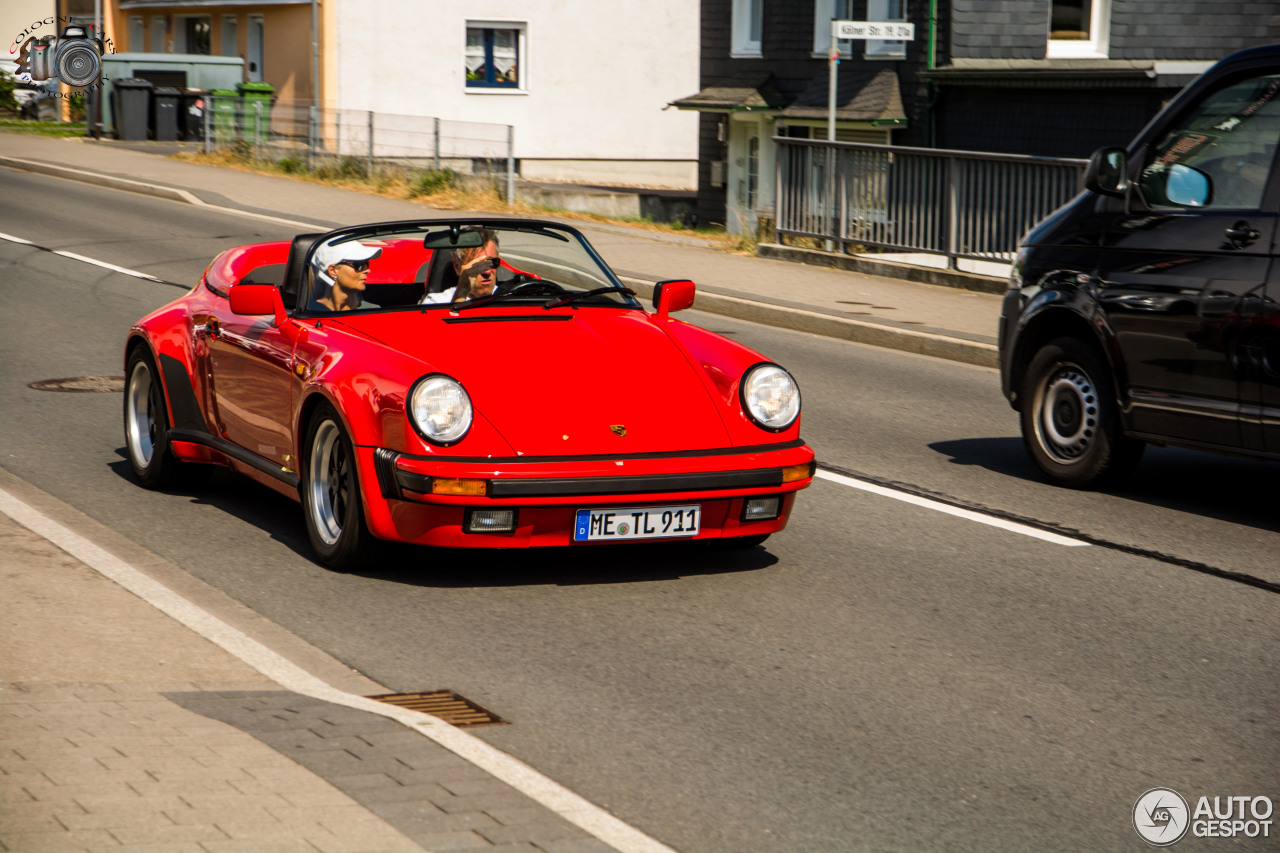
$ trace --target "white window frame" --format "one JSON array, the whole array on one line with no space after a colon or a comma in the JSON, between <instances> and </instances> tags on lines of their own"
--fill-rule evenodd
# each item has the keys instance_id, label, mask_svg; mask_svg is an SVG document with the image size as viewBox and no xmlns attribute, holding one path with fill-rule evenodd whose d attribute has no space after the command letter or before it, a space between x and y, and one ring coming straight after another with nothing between
<instances>
[{"instance_id":1,"label":"white window frame","mask_svg":"<svg viewBox=\"0 0 1280 853\"><path fill-rule=\"evenodd\" d=\"M904 59L906 54L906 42L899 40L867 40L864 44L864 58L871 59ZM893 17L889 16L888 6L891 0L867 0L867 21L908 21L908 0L900 0L901 13Z\"/></svg>"},{"instance_id":2,"label":"white window frame","mask_svg":"<svg viewBox=\"0 0 1280 853\"><path fill-rule=\"evenodd\" d=\"M763 7L766 0L733 0L731 27L731 45L730 54L731 58L753 58L762 56L763 16ZM760 30L759 38L752 38L753 24Z\"/></svg>"},{"instance_id":3,"label":"white window frame","mask_svg":"<svg viewBox=\"0 0 1280 853\"><path fill-rule=\"evenodd\" d=\"M169 31L167 16L152 16L150 24L150 34L149 45L151 53L168 53Z\"/></svg>"},{"instance_id":4,"label":"white window frame","mask_svg":"<svg viewBox=\"0 0 1280 853\"><path fill-rule=\"evenodd\" d=\"M146 39L146 24L145 19L141 16L130 16L129 21L129 33L128 52L145 52L147 44Z\"/></svg>"},{"instance_id":5,"label":"white window frame","mask_svg":"<svg viewBox=\"0 0 1280 853\"><path fill-rule=\"evenodd\" d=\"M239 56L238 38L239 24L239 16L235 14L222 14L221 19L220 42L220 56L235 57Z\"/></svg>"},{"instance_id":6,"label":"white window frame","mask_svg":"<svg viewBox=\"0 0 1280 853\"><path fill-rule=\"evenodd\" d=\"M1111 0L1089 0L1090 4L1090 19L1089 40L1056 40L1049 38L1047 42L1047 58L1108 58L1111 10Z\"/></svg>"},{"instance_id":7,"label":"white window frame","mask_svg":"<svg viewBox=\"0 0 1280 853\"><path fill-rule=\"evenodd\" d=\"M463 89L467 94L494 95L528 94L529 89L529 76L531 65L529 61L528 45L529 39L529 26L528 21L474 19L467 19L464 23L462 45L464 52L464 61L467 42L467 29L508 29L517 31L517 83L516 87L492 86L468 86L465 73L462 82Z\"/></svg>"},{"instance_id":8,"label":"white window frame","mask_svg":"<svg viewBox=\"0 0 1280 853\"><path fill-rule=\"evenodd\" d=\"M187 42L187 34L186 30L187 22L193 20L203 20L208 23L210 31L210 49L212 40L212 16L205 14L183 14L174 16L174 22L173 41L175 53L184 54L191 53L191 46Z\"/></svg>"},{"instance_id":9,"label":"white window frame","mask_svg":"<svg viewBox=\"0 0 1280 853\"><path fill-rule=\"evenodd\" d=\"M835 20L853 20L853 0L814 0L814 24L813 57L827 58L831 45L831 22ZM851 49L851 41L842 39L838 45L842 56L847 56Z\"/></svg>"}]
</instances>

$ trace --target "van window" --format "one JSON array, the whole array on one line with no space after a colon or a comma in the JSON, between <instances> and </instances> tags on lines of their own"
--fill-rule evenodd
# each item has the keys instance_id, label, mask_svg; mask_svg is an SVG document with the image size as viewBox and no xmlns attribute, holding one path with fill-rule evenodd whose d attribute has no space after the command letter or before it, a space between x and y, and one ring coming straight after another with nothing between
<instances>
[{"instance_id":1,"label":"van window","mask_svg":"<svg viewBox=\"0 0 1280 853\"><path fill-rule=\"evenodd\" d=\"M1143 199L1153 208L1257 209L1261 204L1280 133L1280 75L1266 75L1235 82L1208 95L1203 101L1183 113L1149 154L1139 184Z\"/></svg>"}]
</instances>

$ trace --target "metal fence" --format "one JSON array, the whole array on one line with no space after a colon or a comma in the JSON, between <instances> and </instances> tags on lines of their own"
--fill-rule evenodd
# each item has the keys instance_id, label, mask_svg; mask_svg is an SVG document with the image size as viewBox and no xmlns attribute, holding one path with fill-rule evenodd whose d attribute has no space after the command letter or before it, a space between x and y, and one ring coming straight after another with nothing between
<instances>
[{"instance_id":1,"label":"metal fence","mask_svg":"<svg viewBox=\"0 0 1280 853\"><path fill-rule=\"evenodd\" d=\"M504 186L508 202L514 198L515 169L513 126L354 110L322 109L306 102L211 96L204 112L204 151L235 149L262 159L290 162L310 171L325 163L336 164L347 171L368 174L381 170L396 169L412 172L451 170L462 175L483 176Z\"/></svg>"},{"instance_id":2,"label":"metal fence","mask_svg":"<svg viewBox=\"0 0 1280 853\"><path fill-rule=\"evenodd\" d=\"M777 155L775 226L780 241L790 236L825 240L841 254L859 246L945 255L951 267L958 258L1009 262L1014 258L1019 240L1031 227L1077 193L1088 161L795 139L776 137Z\"/></svg>"}]
</instances>

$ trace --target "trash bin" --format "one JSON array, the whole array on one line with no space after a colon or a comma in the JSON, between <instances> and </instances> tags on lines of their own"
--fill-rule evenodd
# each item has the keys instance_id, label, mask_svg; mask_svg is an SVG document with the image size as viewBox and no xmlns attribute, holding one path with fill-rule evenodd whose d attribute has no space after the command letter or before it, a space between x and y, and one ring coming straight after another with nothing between
<instances>
[{"instance_id":1,"label":"trash bin","mask_svg":"<svg viewBox=\"0 0 1280 853\"><path fill-rule=\"evenodd\" d=\"M199 141L204 139L204 113L207 103L208 94L205 90L189 88L182 90L179 111L179 132L183 140L190 141Z\"/></svg>"},{"instance_id":2,"label":"trash bin","mask_svg":"<svg viewBox=\"0 0 1280 853\"><path fill-rule=\"evenodd\" d=\"M146 80L135 78L113 80L113 102L116 136L122 140L147 140L150 122L150 112L153 84Z\"/></svg>"},{"instance_id":3,"label":"trash bin","mask_svg":"<svg viewBox=\"0 0 1280 853\"><path fill-rule=\"evenodd\" d=\"M255 144L266 140L269 135L271 108L274 97L274 89L270 84L263 82L244 82L237 85L237 90L242 100L242 125L244 129L244 139ZM259 119L259 105L261 118Z\"/></svg>"},{"instance_id":4,"label":"trash bin","mask_svg":"<svg viewBox=\"0 0 1280 853\"><path fill-rule=\"evenodd\" d=\"M152 92L151 126L152 138L156 141L174 141L178 140L179 114L181 95L180 89L169 87L155 87Z\"/></svg>"},{"instance_id":5,"label":"trash bin","mask_svg":"<svg viewBox=\"0 0 1280 853\"><path fill-rule=\"evenodd\" d=\"M227 89L214 89L209 91L209 108L213 110L212 123L212 129L214 140L221 144L226 144L238 137L238 115L240 107L240 101L236 91Z\"/></svg>"}]
</instances>

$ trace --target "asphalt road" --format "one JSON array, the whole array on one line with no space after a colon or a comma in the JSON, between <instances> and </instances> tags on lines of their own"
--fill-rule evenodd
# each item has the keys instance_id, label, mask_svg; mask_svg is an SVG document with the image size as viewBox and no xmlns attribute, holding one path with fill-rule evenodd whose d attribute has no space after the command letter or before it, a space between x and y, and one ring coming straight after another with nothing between
<instances>
[{"instance_id":1,"label":"asphalt road","mask_svg":"<svg viewBox=\"0 0 1280 853\"><path fill-rule=\"evenodd\" d=\"M157 494L134 486L123 457L119 394L36 392L27 383L61 377L122 374L121 347L128 324L182 290L0 239L0 465L224 591L394 691L453 689L513 722L478 734L680 851L1147 849L1130 825L1130 809L1141 792L1162 785L1192 796L1266 795L1280 801L1280 594L1246 581L1276 575L1280 520L1269 489L1276 465L1155 449L1126 488L1102 494L1056 490L1034 479L994 371L696 314L686 318L758 348L793 371L805 396L804 432L825 470L1084 535L1093 544L1073 548L823 479L800 496L789 528L755 551L731 554L671 547L473 555L396 547L381 566L356 575L334 575L311 562L298 505L225 473L200 492ZM292 236L280 226L27 174L1 171L6 203L0 232L188 285L217 251L235 243ZM1241 843L1186 838L1177 849L1274 849L1274 840Z\"/></svg>"}]
</instances>

